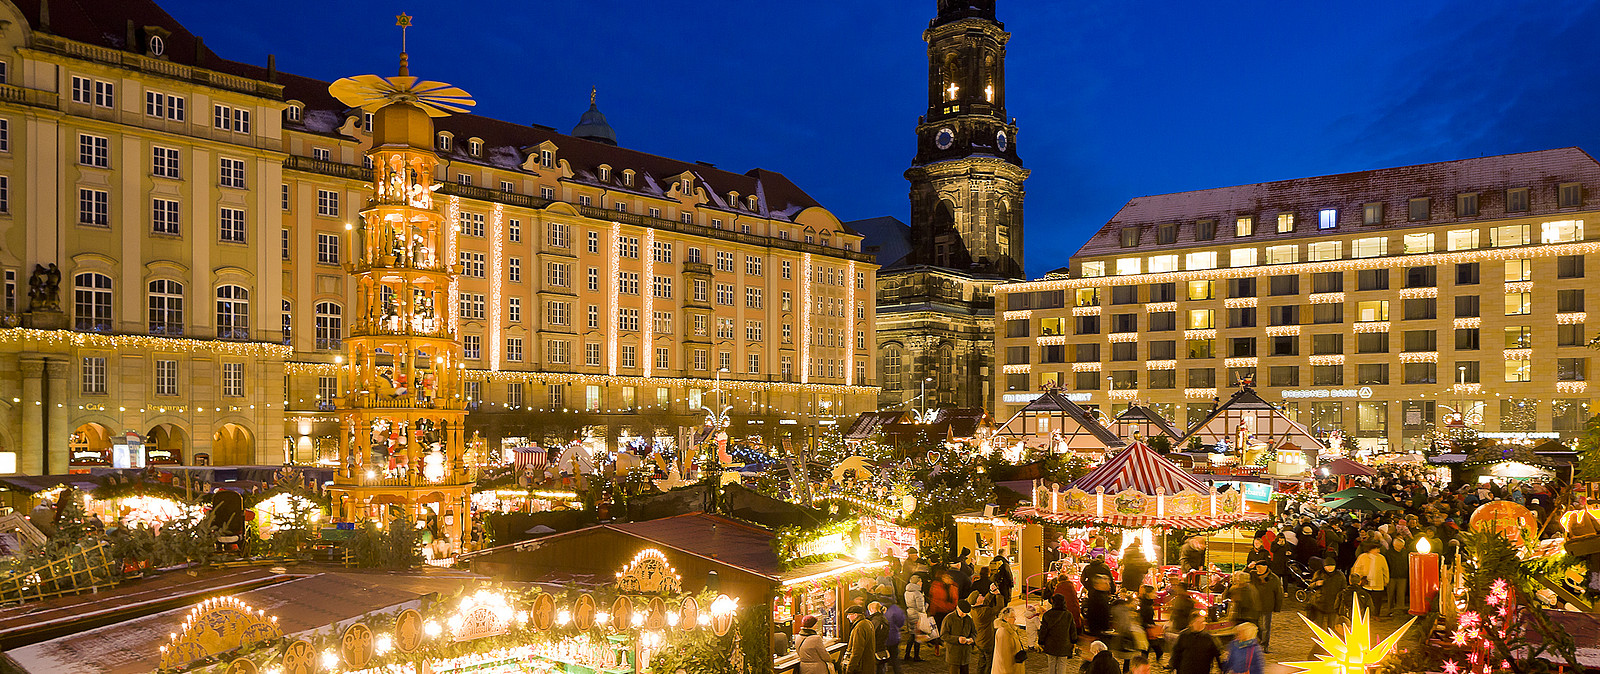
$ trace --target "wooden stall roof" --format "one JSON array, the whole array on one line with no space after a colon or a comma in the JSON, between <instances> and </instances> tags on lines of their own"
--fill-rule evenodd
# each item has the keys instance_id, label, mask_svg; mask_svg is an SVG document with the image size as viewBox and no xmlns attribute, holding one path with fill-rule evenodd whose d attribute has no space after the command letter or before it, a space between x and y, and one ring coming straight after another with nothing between
<instances>
[{"instance_id":1,"label":"wooden stall roof","mask_svg":"<svg viewBox=\"0 0 1600 674\"><path fill-rule=\"evenodd\" d=\"M775 533L725 517L702 512L695 512L654 520L607 525L636 537L775 579L779 576L781 569L777 555L772 546Z\"/></svg>"},{"instance_id":2,"label":"wooden stall roof","mask_svg":"<svg viewBox=\"0 0 1600 674\"><path fill-rule=\"evenodd\" d=\"M432 592L453 592L477 580L460 573L413 575L332 572L313 575L234 595L254 608L261 609L277 617L285 635L309 632L370 613L413 602ZM13 671L44 673L73 672L88 674L145 674L158 668L161 649L190 609L183 607L137 618L7 651L5 664Z\"/></svg>"}]
</instances>

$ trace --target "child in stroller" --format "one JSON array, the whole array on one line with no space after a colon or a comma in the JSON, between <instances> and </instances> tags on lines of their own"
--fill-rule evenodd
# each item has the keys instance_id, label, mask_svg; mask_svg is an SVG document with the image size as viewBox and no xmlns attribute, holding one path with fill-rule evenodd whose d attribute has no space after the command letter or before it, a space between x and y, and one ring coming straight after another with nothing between
<instances>
[{"instance_id":1,"label":"child in stroller","mask_svg":"<svg viewBox=\"0 0 1600 674\"><path fill-rule=\"evenodd\" d=\"M1297 603L1304 604L1310 599L1313 571L1297 561L1289 560L1286 566L1287 573L1283 580L1286 591Z\"/></svg>"}]
</instances>

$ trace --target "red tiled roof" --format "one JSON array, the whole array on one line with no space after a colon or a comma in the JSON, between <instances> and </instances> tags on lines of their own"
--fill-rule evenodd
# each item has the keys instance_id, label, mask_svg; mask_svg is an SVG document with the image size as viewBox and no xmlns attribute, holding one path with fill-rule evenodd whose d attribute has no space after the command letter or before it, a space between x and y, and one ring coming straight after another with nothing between
<instances>
[{"instance_id":1,"label":"red tiled roof","mask_svg":"<svg viewBox=\"0 0 1600 674\"><path fill-rule=\"evenodd\" d=\"M514 151L517 165L526 157L525 149L547 141L557 144L560 159L568 161L582 182L597 182L596 169L601 163L613 167L612 188L622 189L620 173L627 168L656 180L639 179L632 189L640 193L661 195L670 179L687 171L695 173L698 186L710 192L713 208L791 221L798 212L821 204L779 172L756 168L742 174L719 169L706 164L677 160L573 137L544 127L525 125L469 114L437 119L437 127L460 138L449 160L490 164L495 149ZM142 52L142 45L129 45L126 37L129 20L140 34L145 26L158 26L171 32L165 39L167 60L265 81L270 77L266 67L220 58L153 0L50 0L50 33L77 41L122 50ZM300 125L284 122L291 128L327 135L334 129L306 126L314 111L329 113L341 124L350 110L327 92L329 82L278 71L272 80L284 86L284 99L303 102L306 112ZM17 0L17 5L32 27L40 26L40 0ZM751 211L746 204L725 204L728 192L758 196L757 208ZM477 137L484 141L483 159L465 154L466 138ZM847 226L839 227L852 235L856 233Z\"/></svg>"},{"instance_id":2,"label":"red tiled roof","mask_svg":"<svg viewBox=\"0 0 1600 674\"><path fill-rule=\"evenodd\" d=\"M1583 206L1569 210L1600 208L1600 163L1580 148L1570 147L1226 187L1133 198L1081 246L1074 257L1122 253L1120 231L1127 226L1142 227L1139 251L1143 255L1156 248L1177 249L1248 243L1272 244L1283 240L1320 236L1331 232L1318 229L1318 210L1332 208L1338 211L1337 233L1390 230L1459 222L1455 217L1455 195L1478 191L1480 218L1505 216L1505 189L1529 188L1529 215L1557 213L1557 186L1563 182L1584 183ZM1408 201L1420 197L1432 198L1429 221L1408 222ZM1364 203L1384 203L1383 225L1361 225ZM1195 241L1195 222L1212 219L1218 224L1215 241ZM1234 219L1243 216L1256 217L1254 237L1234 238ZM1156 245L1156 225L1178 224L1175 244ZM1297 226L1293 232L1276 233L1276 218L1281 211L1294 213Z\"/></svg>"}]
</instances>

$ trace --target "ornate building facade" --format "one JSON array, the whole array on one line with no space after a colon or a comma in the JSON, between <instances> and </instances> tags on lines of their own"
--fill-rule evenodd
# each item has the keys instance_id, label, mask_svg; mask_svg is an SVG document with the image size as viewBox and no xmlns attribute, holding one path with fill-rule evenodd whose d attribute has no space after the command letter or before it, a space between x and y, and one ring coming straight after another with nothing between
<instances>
[{"instance_id":1,"label":"ornate building facade","mask_svg":"<svg viewBox=\"0 0 1600 674\"><path fill-rule=\"evenodd\" d=\"M1023 183L1028 175L1017 153L1017 125L1006 113L1005 60L1009 34L996 18L994 0L940 0L937 15L922 36L928 45L928 108L916 126L917 152L905 176L910 183L911 221L909 226L877 219L857 223L879 254L878 329L883 407L897 406L922 397L924 385L932 389L919 404L987 408L993 392L994 285L1022 277Z\"/></svg>"},{"instance_id":2,"label":"ornate building facade","mask_svg":"<svg viewBox=\"0 0 1600 674\"><path fill-rule=\"evenodd\" d=\"M0 267L6 283L0 341L0 472L59 473L113 461L110 449L131 438L146 462L260 464L339 459L339 421L333 412L345 339L383 317L360 309L361 284L345 270L364 242L357 225L373 179L372 115L333 99L327 82L221 58L149 0L114 3L0 3L0 170ZM457 267L447 300L458 319L466 425L482 430L490 447L525 427L528 414L590 412L608 436L675 436L675 427L699 425L703 397L720 388L738 419L765 417L812 424L875 406L874 264L857 235L786 177L760 168L742 174L627 149L593 104L572 134L470 114L442 118L431 132L438 208L459 243L443 262Z\"/></svg>"}]
</instances>

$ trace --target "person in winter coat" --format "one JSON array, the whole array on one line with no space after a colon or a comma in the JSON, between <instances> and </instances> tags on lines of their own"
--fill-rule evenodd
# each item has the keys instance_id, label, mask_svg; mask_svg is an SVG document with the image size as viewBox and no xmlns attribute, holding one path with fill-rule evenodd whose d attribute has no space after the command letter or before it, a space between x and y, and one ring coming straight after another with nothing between
<instances>
[{"instance_id":1,"label":"person in winter coat","mask_svg":"<svg viewBox=\"0 0 1600 674\"><path fill-rule=\"evenodd\" d=\"M1256 628L1248 623L1242 623L1236 631L1234 639L1228 647L1226 674L1263 674L1264 664L1264 649L1256 642Z\"/></svg>"},{"instance_id":2,"label":"person in winter coat","mask_svg":"<svg viewBox=\"0 0 1600 674\"><path fill-rule=\"evenodd\" d=\"M1222 652L1215 638L1206 631L1206 624L1204 616L1196 612L1188 628L1178 638L1169 661L1174 674L1210 674L1214 665L1221 667Z\"/></svg>"},{"instance_id":3,"label":"person in winter coat","mask_svg":"<svg viewBox=\"0 0 1600 674\"><path fill-rule=\"evenodd\" d=\"M999 610L993 625L995 630L994 645L994 654L991 674L1025 674L1025 663L1016 661L1019 653L1026 657L1026 647L1021 630L1014 620L1012 608L1008 606Z\"/></svg>"},{"instance_id":4,"label":"person in winter coat","mask_svg":"<svg viewBox=\"0 0 1600 674\"><path fill-rule=\"evenodd\" d=\"M1273 572L1281 578L1286 577L1288 571L1287 564L1293 558L1294 550L1293 545L1287 538L1287 532L1280 532L1273 542L1270 547L1271 554L1269 563Z\"/></svg>"},{"instance_id":5,"label":"person in winter coat","mask_svg":"<svg viewBox=\"0 0 1600 674\"><path fill-rule=\"evenodd\" d=\"M1270 562L1271 558L1271 552L1266 541L1263 533L1258 533L1253 540L1252 547L1247 555L1246 564L1253 564L1257 562Z\"/></svg>"},{"instance_id":6,"label":"person in winter coat","mask_svg":"<svg viewBox=\"0 0 1600 674\"><path fill-rule=\"evenodd\" d=\"M1266 652L1270 644L1273 613L1282 609L1284 591L1281 579L1273 573L1268 564L1258 563L1252 567L1250 583L1256 594L1259 619L1257 623L1262 652Z\"/></svg>"},{"instance_id":7,"label":"person in winter coat","mask_svg":"<svg viewBox=\"0 0 1600 674\"><path fill-rule=\"evenodd\" d=\"M1323 552L1322 547L1318 544L1315 533L1310 525L1302 526L1297 536L1296 549L1296 558L1303 563L1309 564L1311 560L1320 556Z\"/></svg>"},{"instance_id":8,"label":"person in winter coat","mask_svg":"<svg viewBox=\"0 0 1600 674\"><path fill-rule=\"evenodd\" d=\"M1081 577L1083 584L1087 587L1094 576L1101 575L1110 578L1112 574L1110 567L1101 556L1095 556L1086 564L1082 571Z\"/></svg>"},{"instance_id":9,"label":"person in winter coat","mask_svg":"<svg viewBox=\"0 0 1600 674\"><path fill-rule=\"evenodd\" d=\"M1409 580L1407 572L1402 571L1408 568L1408 554L1405 538L1396 535L1391 541L1390 546L1383 551L1384 558L1387 564L1390 575L1386 593L1387 602L1385 615L1392 615L1395 609L1408 602L1408 588Z\"/></svg>"},{"instance_id":10,"label":"person in winter coat","mask_svg":"<svg viewBox=\"0 0 1600 674\"><path fill-rule=\"evenodd\" d=\"M1108 576L1094 576L1085 598L1083 613L1086 633L1098 639L1109 638L1112 633L1111 602L1110 580Z\"/></svg>"},{"instance_id":11,"label":"person in winter coat","mask_svg":"<svg viewBox=\"0 0 1600 674\"><path fill-rule=\"evenodd\" d=\"M1232 574L1230 586L1227 595L1229 601L1228 614L1228 619L1236 624L1242 622L1252 622L1259 620L1260 604L1255 591L1250 582L1249 574L1242 571L1237 571Z\"/></svg>"},{"instance_id":12,"label":"person in winter coat","mask_svg":"<svg viewBox=\"0 0 1600 674\"><path fill-rule=\"evenodd\" d=\"M1046 657L1046 674L1067 674L1067 666L1074 655L1073 650L1078 636L1074 617L1066 608L1066 598L1059 594L1054 594L1050 599L1050 608L1042 615L1038 629L1038 642Z\"/></svg>"},{"instance_id":13,"label":"person in winter coat","mask_svg":"<svg viewBox=\"0 0 1600 674\"><path fill-rule=\"evenodd\" d=\"M980 594L975 590L967 600L973 605L972 618L976 629L974 645L975 661L975 671L981 674L990 672L995 652L995 630L994 621L999 612L998 599L996 594Z\"/></svg>"},{"instance_id":14,"label":"person in winter coat","mask_svg":"<svg viewBox=\"0 0 1600 674\"><path fill-rule=\"evenodd\" d=\"M1138 623L1134 628L1145 632L1147 642L1144 652L1147 656L1153 651L1155 662L1159 662L1163 654L1164 640L1156 629L1157 623L1155 616L1155 603L1157 596L1154 586L1148 584L1141 587L1137 612Z\"/></svg>"},{"instance_id":15,"label":"person in winter coat","mask_svg":"<svg viewBox=\"0 0 1600 674\"><path fill-rule=\"evenodd\" d=\"M1088 651L1088 660L1084 662L1080 670L1080 674L1120 674L1120 667L1106 644L1101 641L1095 641L1090 644Z\"/></svg>"},{"instance_id":16,"label":"person in winter coat","mask_svg":"<svg viewBox=\"0 0 1600 674\"><path fill-rule=\"evenodd\" d=\"M876 631L874 623L866 617L865 608L853 606L846 611L849 634L846 659L845 674L876 674L877 670L876 650L877 652Z\"/></svg>"},{"instance_id":17,"label":"person in winter coat","mask_svg":"<svg viewBox=\"0 0 1600 674\"><path fill-rule=\"evenodd\" d=\"M1183 582L1179 580L1171 585L1170 595L1166 604L1166 609L1169 620L1165 630L1165 639L1169 653L1173 652L1176 641L1187 627L1196 613L1196 603ZM1173 662L1169 655L1169 666Z\"/></svg>"},{"instance_id":18,"label":"person in winter coat","mask_svg":"<svg viewBox=\"0 0 1600 674\"><path fill-rule=\"evenodd\" d=\"M1081 604L1076 586L1069 575L1062 573L1055 585L1054 594L1059 594L1065 598L1067 611L1072 614L1076 630L1081 633L1083 626Z\"/></svg>"},{"instance_id":19,"label":"person in winter coat","mask_svg":"<svg viewBox=\"0 0 1600 674\"><path fill-rule=\"evenodd\" d=\"M932 582L929 588L928 609L934 619L936 625L942 625L947 616L954 612L961 599L959 592L959 586L950 572L940 574L939 579ZM945 643L941 641L935 644L935 657L940 654L940 644Z\"/></svg>"},{"instance_id":20,"label":"person in winter coat","mask_svg":"<svg viewBox=\"0 0 1600 674\"><path fill-rule=\"evenodd\" d=\"M867 611L874 630L874 644L877 649L874 653L877 674L885 674L889 664L888 652L893 649L887 645L892 632L884 613L884 607L881 602L875 601L869 604Z\"/></svg>"},{"instance_id":21,"label":"person in winter coat","mask_svg":"<svg viewBox=\"0 0 1600 674\"><path fill-rule=\"evenodd\" d=\"M958 602L956 609L946 615L940 624L940 638L944 643L946 660L951 674L968 674L972 648L975 641L976 632L974 622L970 615L972 608L965 600Z\"/></svg>"},{"instance_id":22,"label":"person in winter coat","mask_svg":"<svg viewBox=\"0 0 1600 674\"><path fill-rule=\"evenodd\" d=\"M1002 556L996 556L991 562L989 569L991 577L1001 597L1001 605L1009 605L1015 584L1014 577L1008 560Z\"/></svg>"},{"instance_id":23,"label":"person in winter coat","mask_svg":"<svg viewBox=\"0 0 1600 674\"><path fill-rule=\"evenodd\" d=\"M1352 579L1358 579L1357 584L1364 591L1367 609L1375 614L1379 611L1376 602L1381 600L1388 584L1390 574L1387 562L1376 544L1369 543L1364 546L1363 551L1352 567L1351 572Z\"/></svg>"},{"instance_id":24,"label":"person in winter coat","mask_svg":"<svg viewBox=\"0 0 1600 674\"><path fill-rule=\"evenodd\" d=\"M1183 544L1181 552L1181 567L1186 575L1196 570L1205 570L1206 546L1205 537L1197 535L1191 537Z\"/></svg>"},{"instance_id":25,"label":"person in winter coat","mask_svg":"<svg viewBox=\"0 0 1600 674\"><path fill-rule=\"evenodd\" d=\"M1130 592L1137 592L1142 585L1146 575L1152 566L1145 558L1140 548L1136 545L1130 545L1123 553L1121 565L1121 589Z\"/></svg>"},{"instance_id":26,"label":"person in winter coat","mask_svg":"<svg viewBox=\"0 0 1600 674\"><path fill-rule=\"evenodd\" d=\"M826 638L818 634L815 629L818 619L814 616L807 616L802 619L802 627L795 643L795 651L799 659L799 674L833 674L832 658L827 649Z\"/></svg>"},{"instance_id":27,"label":"person in winter coat","mask_svg":"<svg viewBox=\"0 0 1600 674\"><path fill-rule=\"evenodd\" d=\"M907 613L897 604L891 601L884 604L883 615L889 627L887 644L888 660L888 666L897 674L901 673L901 660L899 652L899 648L907 621Z\"/></svg>"},{"instance_id":28,"label":"person in winter coat","mask_svg":"<svg viewBox=\"0 0 1600 674\"><path fill-rule=\"evenodd\" d=\"M1311 603L1313 621L1330 631L1342 621L1340 610L1348 583L1344 573L1338 570L1336 560L1331 557L1319 562L1320 568L1313 577L1311 588L1314 596Z\"/></svg>"},{"instance_id":29,"label":"person in winter coat","mask_svg":"<svg viewBox=\"0 0 1600 674\"><path fill-rule=\"evenodd\" d=\"M921 590L920 576L912 575L908 581L903 599L905 607L905 621L911 628L910 632L911 638L905 640L904 660L915 662L923 661L920 656L921 643L916 637L920 626L928 615L928 604Z\"/></svg>"}]
</instances>

